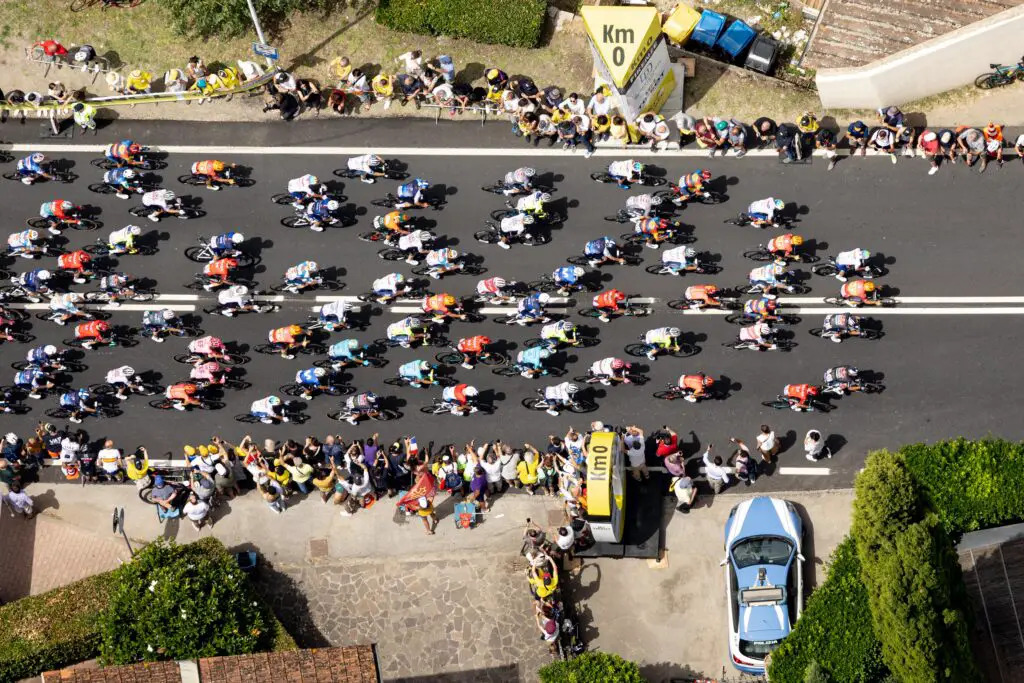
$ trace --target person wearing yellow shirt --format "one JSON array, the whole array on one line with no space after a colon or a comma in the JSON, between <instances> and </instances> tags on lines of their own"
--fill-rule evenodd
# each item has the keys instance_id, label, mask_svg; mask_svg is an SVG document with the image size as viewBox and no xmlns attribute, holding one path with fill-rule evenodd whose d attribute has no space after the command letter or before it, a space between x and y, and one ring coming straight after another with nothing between
<instances>
[{"instance_id":1,"label":"person wearing yellow shirt","mask_svg":"<svg viewBox=\"0 0 1024 683\"><path fill-rule=\"evenodd\" d=\"M214 84L212 81L214 76L199 77L194 84L189 89L190 92L199 92L204 96L199 99L200 105L209 99L216 89Z\"/></svg>"},{"instance_id":2,"label":"person wearing yellow shirt","mask_svg":"<svg viewBox=\"0 0 1024 683\"><path fill-rule=\"evenodd\" d=\"M143 488L149 484L149 462L148 453L145 448L140 446L136 454L132 457L127 459L125 465L128 479L135 482L137 488ZM141 452L142 457L138 456Z\"/></svg>"},{"instance_id":3,"label":"person wearing yellow shirt","mask_svg":"<svg viewBox=\"0 0 1024 683\"><path fill-rule=\"evenodd\" d=\"M384 110L390 107L394 97L394 78L391 74L381 73L373 78L372 83L372 87L373 93L376 99L384 103Z\"/></svg>"},{"instance_id":4,"label":"person wearing yellow shirt","mask_svg":"<svg viewBox=\"0 0 1024 683\"><path fill-rule=\"evenodd\" d=\"M232 91L241 84L241 80L237 71L229 66L217 72L217 79L213 86L219 91L227 93L226 101L230 101L233 97Z\"/></svg>"},{"instance_id":5,"label":"person wearing yellow shirt","mask_svg":"<svg viewBox=\"0 0 1024 683\"><path fill-rule=\"evenodd\" d=\"M348 57L335 57L329 64L330 72L338 81L338 87L341 88L348 79L353 70L353 68Z\"/></svg>"},{"instance_id":6,"label":"person wearing yellow shirt","mask_svg":"<svg viewBox=\"0 0 1024 683\"><path fill-rule=\"evenodd\" d=\"M151 73L136 69L130 72L126 80L126 93L133 94L150 93L153 76Z\"/></svg>"},{"instance_id":7,"label":"person wearing yellow shirt","mask_svg":"<svg viewBox=\"0 0 1024 683\"><path fill-rule=\"evenodd\" d=\"M538 471L540 464L540 459L538 451L529 444L524 444L525 451L524 458L518 463L516 470L520 483L524 485L527 491L530 495L534 495L538 482Z\"/></svg>"}]
</instances>

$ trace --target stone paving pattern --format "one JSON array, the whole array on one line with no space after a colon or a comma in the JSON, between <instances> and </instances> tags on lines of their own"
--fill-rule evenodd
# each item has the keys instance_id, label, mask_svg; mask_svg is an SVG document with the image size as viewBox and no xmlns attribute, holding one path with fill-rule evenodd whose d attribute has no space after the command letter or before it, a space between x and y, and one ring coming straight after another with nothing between
<instances>
[{"instance_id":1,"label":"stone paving pattern","mask_svg":"<svg viewBox=\"0 0 1024 683\"><path fill-rule=\"evenodd\" d=\"M536 671L551 660L545 645L538 640L523 562L518 556L490 554L479 557L409 561L352 562L296 566L261 567L257 584L302 648L327 645L376 643L382 676L387 681L479 682L508 683L537 680Z\"/></svg>"}]
</instances>

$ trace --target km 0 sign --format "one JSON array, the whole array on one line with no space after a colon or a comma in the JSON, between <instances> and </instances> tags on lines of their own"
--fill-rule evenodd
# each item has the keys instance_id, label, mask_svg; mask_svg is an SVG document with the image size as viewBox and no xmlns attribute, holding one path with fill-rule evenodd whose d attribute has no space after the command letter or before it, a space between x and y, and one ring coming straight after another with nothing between
<instances>
[{"instance_id":1,"label":"km 0 sign","mask_svg":"<svg viewBox=\"0 0 1024 683\"><path fill-rule=\"evenodd\" d=\"M593 46L614 84L621 88L626 84L655 45L661 32L661 28L656 9L652 7L611 7L587 6L580 10Z\"/></svg>"}]
</instances>

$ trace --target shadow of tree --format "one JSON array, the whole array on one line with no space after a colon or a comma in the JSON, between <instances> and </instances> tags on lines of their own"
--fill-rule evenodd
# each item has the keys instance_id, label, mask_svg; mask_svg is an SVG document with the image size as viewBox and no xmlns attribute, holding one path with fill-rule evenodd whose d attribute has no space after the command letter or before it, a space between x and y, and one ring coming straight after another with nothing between
<instances>
[{"instance_id":1,"label":"shadow of tree","mask_svg":"<svg viewBox=\"0 0 1024 683\"><path fill-rule=\"evenodd\" d=\"M274 613L301 648L315 648L332 646L314 621L313 612L303 586L294 574L290 574L276 568L261 552L258 556L257 567L251 578L256 591L271 608ZM252 544L244 544L230 548L230 552L255 551L259 554L259 548Z\"/></svg>"}]
</instances>

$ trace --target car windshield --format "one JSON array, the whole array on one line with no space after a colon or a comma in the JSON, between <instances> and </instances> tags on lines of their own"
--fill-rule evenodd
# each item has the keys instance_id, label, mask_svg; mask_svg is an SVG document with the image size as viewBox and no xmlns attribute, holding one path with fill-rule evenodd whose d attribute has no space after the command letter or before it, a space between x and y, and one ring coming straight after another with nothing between
<instances>
[{"instance_id":1,"label":"car windshield","mask_svg":"<svg viewBox=\"0 0 1024 683\"><path fill-rule=\"evenodd\" d=\"M743 569L753 565L759 565L766 564L783 566L787 564L793 549L793 545L784 539L776 537L756 537L743 540L734 545L732 551L733 561L738 569Z\"/></svg>"},{"instance_id":2,"label":"car windshield","mask_svg":"<svg viewBox=\"0 0 1024 683\"><path fill-rule=\"evenodd\" d=\"M780 644L781 640L753 641L739 639L739 650L742 655L753 659L762 660Z\"/></svg>"}]
</instances>

